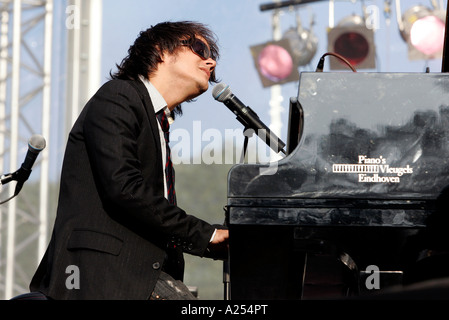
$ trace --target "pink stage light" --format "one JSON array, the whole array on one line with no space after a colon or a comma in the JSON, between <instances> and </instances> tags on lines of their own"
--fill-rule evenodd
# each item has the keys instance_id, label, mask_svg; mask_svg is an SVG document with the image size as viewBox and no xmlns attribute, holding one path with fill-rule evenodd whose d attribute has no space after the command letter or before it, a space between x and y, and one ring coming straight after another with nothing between
<instances>
[{"instance_id":1,"label":"pink stage light","mask_svg":"<svg viewBox=\"0 0 449 320\"><path fill-rule=\"evenodd\" d=\"M275 82L280 81L285 79L292 73L293 69L293 60L291 56L287 50L280 46L276 45L267 45L260 53L258 59L259 68L261 73L267 78Z\"/></svg>"},{"instance_id":2,"label":"pink stage light","mask_svg":"<svg viewBox=\"0 0 449 320\"><path fill-rule=\"evenodd\" d=\"M445 25L441 20L434 16L426 16L426 17L419 19L412 25L410 33L410 39L411 43L416 49L425 54L430 56L436 54L442 50L444 45Z\"/></svg>"}]
</instances>

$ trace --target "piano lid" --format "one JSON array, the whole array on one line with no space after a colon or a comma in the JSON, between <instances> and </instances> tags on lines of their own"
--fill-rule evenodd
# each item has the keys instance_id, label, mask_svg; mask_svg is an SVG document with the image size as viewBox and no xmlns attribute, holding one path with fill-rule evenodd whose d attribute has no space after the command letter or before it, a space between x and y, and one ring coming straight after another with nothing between
<instances>
[{"instance_id":1,"label":"piano lid","mask_svg":"<svg viewBox=\"0 0 449 320\"><path fill-rule=\"evenodd\" d=\"M304 112L304 124L303 133L297 146L286 158L267 164L240 164L233 167L228 174L228 198L341 198L421 200L435 199L449 180L449 74L413 73L332 73L301 73L298 94L298 100ZM289 127L289 131L298 129Z\"/></svg>"}]
</instances>

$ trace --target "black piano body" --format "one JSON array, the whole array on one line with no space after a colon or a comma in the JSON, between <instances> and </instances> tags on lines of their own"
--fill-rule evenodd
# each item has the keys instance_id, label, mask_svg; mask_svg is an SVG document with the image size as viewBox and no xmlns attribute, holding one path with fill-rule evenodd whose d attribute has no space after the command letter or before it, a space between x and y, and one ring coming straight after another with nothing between
<instances>
[{"instance_id":1,"label":"black piano body","mask_svg":"<svg viewBox=\"0 0 449 320\"><path fill-rule=\"evenodd\" d=\"M263 164L240 164L233 167L228 176L227 222L230 232L230 299L301 299L365 294L403 283L405 271L410 269L423 251L428 248L428 221L437 211L437 200L449 181L449 75L428 73L330 73L302 73L297 97L291 99L288 132L288 155L281 160ZM380 288L374 277L376 269L381 276Z\"/></svg>"}]
</instances>

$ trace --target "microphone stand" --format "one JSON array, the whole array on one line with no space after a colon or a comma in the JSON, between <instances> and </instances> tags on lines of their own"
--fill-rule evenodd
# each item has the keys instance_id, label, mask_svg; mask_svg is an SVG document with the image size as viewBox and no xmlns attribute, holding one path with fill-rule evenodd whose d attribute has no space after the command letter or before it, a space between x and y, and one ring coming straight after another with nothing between
<instances>
[{"instance_id":1,"label":"microphone stand","mask_svg":"<svg viewBox=\"0 0 449 320\"><path fill-rule=\"evenodd\" d=\"M13 174L9 174L0 180L2 185L9 183L10 181L15 180L17 181L15 177L14 178L15 173ZM0 202L0 206L1 205L11 200L17 196L21 188L21 186L17 185L14 194L8 198Z\"/></svg>"},{"instance_id":2,"label":"microphone stand","mask_svg":"<svg viewBox=\"0 0 449 320\"><path fill-rule=\"evenodd\" d=\"M224 300L229 300L231 299L230 292L230 284L231 286L230 279L230 260L229 249L227 259L223 261L223 274L224 294Z\"/></svg>"},{"instance_id":3,"label":"microphone stand","mask_svg":"<svg viewBox=\"0 0 449 320\"><path fill-rule=\"evenodd\" d=\"M243 132L245 137L244 142L243 152L242 153L240 163L243 164L245 159L248 145L249 139L249 138L253 136L253 130L247 130L250 128L245 127Z\"/></svg>"},{"instance_id":4,"label":"microphone stand","mask_svg":"<svg viewBox=\"0 0 449 320\"><path fill-rule=\"evenodd\" d=\"M230 279L230 259L229 250L227 259L223 261L223 273L224 295L224 300L229 300L231 299L230 288L231 284ZM244 132L245 139L244 140L244 146L240 161L242 165L246 156L249 138L253 136L253 130L249 130L249 132L247 127L246 126L243 132ZM228 218L228 212L225 206L225 212L226 218L224 224L226 227L228 224L227 222Z\"/></svg>"},{"instance_id":5,"label":"microphone stand","mask_svg":"<svg viewBox=\"0 0 449 320\"><path fill-rule=\"evenodd\" d=\"M223 273L224 295L224 300L230 300L231 297L230 292L230 288L231 284L230 279L230 256L228 250L228 258L223 263ZM245 123L244 119L239 116L237 118L241 123L245 125L243 132L244 136L245 136L244 140L244 144L243 151L241 156L240 163L243 164L246 156L248 146L249 138L253 136L254 130ZM226 217L228 217L228 212L225 207ZM285 153L285 151L282 149L279 151ZM227 225L226 218L224 225Z\"/></svg>"},{"instance_id":6,"label":"microphone stand","mask_svg":"<svg viewBox=\"0 0 449 320\"><path fill-rule=\"evenodd\" d=\"M0 204L1 205L11 200L18 195L22 188L24 183L29 177L31 173L31 170L27 170L22 168L13 173L9 173L1 177L0 181L1 185L4 185L12 181L17 181L16 187L13 195L5 200L1 201Z\"/></svg>"}]
</instances>

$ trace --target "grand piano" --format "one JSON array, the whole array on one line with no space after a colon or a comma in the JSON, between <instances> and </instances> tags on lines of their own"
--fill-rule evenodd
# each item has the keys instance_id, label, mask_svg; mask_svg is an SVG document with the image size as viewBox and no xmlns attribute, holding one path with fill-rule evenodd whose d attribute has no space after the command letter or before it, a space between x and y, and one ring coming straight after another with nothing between
<instances>
[{"instance_id":1,"label":"grand piano","mask_svg":"<svg viewBox=\"0 0 449 320\"><path fill-rule=\"evenodd\" d=\"M300 78L297 96L290 99L287 150L287 156L280 160L263 164L239 164L232 167L228 175L228 189L226 219L230 232L229 267L229 299L294 299L335 298L364 295L404 285L408 270L412 270L422 253L430 247L428 221L434 215L442 215L438 204L449 181L449 75L444 73L398 73L302 72Z\"/></svg>"}]
</instances>

